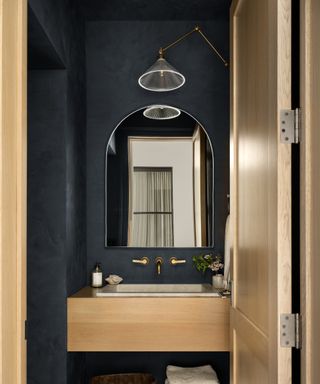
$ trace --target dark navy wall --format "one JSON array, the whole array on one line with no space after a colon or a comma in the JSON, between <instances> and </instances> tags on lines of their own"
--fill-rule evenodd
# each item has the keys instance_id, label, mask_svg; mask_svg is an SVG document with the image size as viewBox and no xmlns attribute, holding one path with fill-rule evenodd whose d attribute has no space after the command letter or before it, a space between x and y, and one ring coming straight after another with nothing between
<instances>
[{"instance_id":1,"label":"dark navy wall","mask_svg":"<svg viewBox=\"0 0 320 384\"><path fill-rule=\"evenodd\" d=\"M66 372L66 309L65 305L66 289L66 208L65 193L66 181L65 146L66 112L66 76L65 71L30 71L28 75L28 227L28 281L28 306L27 310L28 326L28 384L45 383L65 383L65 378L61 374Z\"/></svg>"},{"instance_id":2,"label":"dark navy wall","mask_svg":"<svg viewBox=\"0 0 320 384\"><path fill-rule=\"evenodd\" d=\"M81 384L85 376L85 354L66 354L66 297L88 283L90 271L95 261L102 261L105 273L120 273L127 282L199 282L210 279L209 275L203 277L191 266L191 256L200 252L193 249L147 249L104 248L104 163L105 147L110 134L118 122L130 112L145 105L159 102L175 105L194 115L207 130L213 143L215 154L215 241L217 250L223 252L224 225L227 211L228 176L229 72L196 34L168 54L168 60L186 75L187 83L182 89L168 94L149 93L137 86L137 78L155 59L159 47L195 25L193 21L139 22L87 22L87 73L84 60L84 25L78 13L76 0L29 0L29 4L66 70L33 72L29 84L28 230L28 310L29 328L28 351L28 384ZM210 362L226 377L228 358L226 354L155 354L147 360L145 355L89 354L86 357L89 374L138 368L155 371L156 376L162 380L165 364L172 363L191 365ZM172 268L166 263L161 276L157 277L153 264L146 268L133 266L130 259L145 255L153 258L160 255L167 259L172 256L188 258L187 266ZM224 55L228 57L228 19L199 23ZM86 128L85 78L87 74L88 116ZM137 364L141 356L143 364Z\"/></svg>"},{"instance_id":3,"label":"dark navy wall","mask_svg":"<svg viewBox=\"0 0 320 384\"><path fill-rule=\"evenodd\" d=\"M215 232L215 247L218 252L223 253L225 220L227 215L227 204L229 164L229 71L199 36L195 34L167 53L167 60L186 75L186 84L178 90L167 93L148 92L137 85L137 78L156 60L158 48L170 42L179 35L199 24L224 56L228 57L229 34L228 36L229 23L226 15L225 19L210 21L106 21L86 22L87 94L87 260L88 276L96 261L101 261L105 274L116 273L124 277L126 282L199 282L211 279L208 273L205 278L192 267L191 259L192 255L201 253L199 249L147 249L104 248L104 182L105 150L106 144L113 129L129 113L144 106L155 103L170 104L179 107L193 115L205 127L213 143L215 168L215 214L214 218ZM147 268L132 266L131 258L149 255L152 260L157 256L163 256L166 261L162 275L158 277L152 262ZM182 257L188 260L186 265L173 268L167 264L167 260L172 256Z\"/></svg>"},{"instance_id":4,"label":"dark navy wall","mask_svg":"<svg viewBox=\"0 0 320 384\"><path fill-rule=\"evenodd\" d=\"M29 139L28 158L28 236L28 310L29 328L28 351L28 384L48 384L83 383L85 354L66 354L66 298L86 284L86 189L85 184L86 166L85 131L86 121L84 21L80 15L77 0L29 0L29 6L47 38L48 43L41 48L52 47L59 58L59 68L66 67L61 71L41 71L29 73L28 122ZM48 68L45 63L37 62L39 57L49 57L45 54L29 60L37 69ZM59 77L64 77L63 83Z\"/></svg>"},{"instance_id":5,"label":"dark navy wall","mask_svg":"<svg viewBox=\"0 0 320 384\"><path fill-rule=\"evenodd\" d=\"M196 271L192 266L191 257L204 251L197 249L160 249L104 248L104 176L106 144L115 126L127 115L137 109L155 103L170 104L179 107L193 115L206 129L213 144L215 168L215 215L214 219L215 231L215 249L223 254L225 221L227 214L227 196L229 188L229 71L209 49L199 36L195 35L167 53L167 60L185 74L187 81L182 89L169 93L151 93L140 88L137 83L138 77L155 61L159 47L171 42L176 36L189 30L199 23L207 34L228 59L229 35L228 37L229 23L226 15L225 19L204 22L186 21L104 21L86 22L87 97L87 264L88 284L90 273L96 261L101 261L105 274L114 273L121 275L126 283L184 283L210 281L211 277L209 273L204 276ZM168 363L189 366L200 364L211 364L217 369L222 383L229 383L229 353L118 353L87 353L86 358L88 377L99 374L135 371L144 371L154 373L160 384L164 382L165 368ZM131 259L148 255L152 262L146 267L133 265ZM168 259L172 256L187 258L187 264L175 267L169 266ZM157 276L154 261L156 256L162 256L165 260L161 275Z\"/></svg>"},{"instance_id":6,"label":"dark navy wall","mask_svg":"<svg viewBox=\"0 0 320 384\"><path fill-rule=\"evenodd\" d=\"M29 4L48 36L51 42L65 65L67 73L67 128L65 132L66 136L66 163L67 181L66 190L67 212L68 274L67 284L69 294L81 287L85 275L84 271L86 246L85 231L86 212L85 195L85 171L86 153L85 149L86 137L86 119L85 70L85 48L84 44L85 34L85 24L78 10L78 2L74 0L29 0Z\"/></svg>"}]
</instances>

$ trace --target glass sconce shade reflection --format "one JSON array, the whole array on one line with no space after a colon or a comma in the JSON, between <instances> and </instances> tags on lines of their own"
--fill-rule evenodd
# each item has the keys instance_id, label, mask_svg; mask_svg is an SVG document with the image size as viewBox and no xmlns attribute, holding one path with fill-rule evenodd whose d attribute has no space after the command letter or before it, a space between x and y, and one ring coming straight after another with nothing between
<instances>
[{"instance_id":1,"label":"glass sconce shade reflection","mask_svg":"<svg viewBox=\"0 0 320 384\"><path fill-rule=\"evenodd\" d=\"M181 114L181 112L178 108L170 107L172 106L160 105L152 105L144 110L143 115L147 118L155 120L166 120L173 119L177 117Z\"/></svg>"}]
</instances>

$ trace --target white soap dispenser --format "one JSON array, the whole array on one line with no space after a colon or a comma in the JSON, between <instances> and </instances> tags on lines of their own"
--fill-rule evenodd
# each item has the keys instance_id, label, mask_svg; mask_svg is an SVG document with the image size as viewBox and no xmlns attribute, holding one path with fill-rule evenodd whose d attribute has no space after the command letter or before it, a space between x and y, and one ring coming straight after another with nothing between
<instances>
[{"instance_id":1,"label":"white soap dispenser","mask_svg":"<svg viewBox=\"0 0 320 384\"><path fill-rule=\"evenodd\" d=\"M96 263L96 265L93 271L92 270L91 286L94 288L98 288L103 286L103 274L102 270L101 265L100 263Z\"/></svg>"}]
</instances>

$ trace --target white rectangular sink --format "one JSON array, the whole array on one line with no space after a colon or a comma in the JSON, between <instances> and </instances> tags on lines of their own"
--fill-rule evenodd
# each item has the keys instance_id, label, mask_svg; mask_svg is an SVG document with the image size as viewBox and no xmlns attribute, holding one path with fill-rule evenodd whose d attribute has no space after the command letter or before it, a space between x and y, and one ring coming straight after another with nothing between
<instances>
[{"instance_id":1,"label":"white rectangular sink","mask_svg":"<svg viewBox=\"0 0 320 384\"><path fill-rule=\"evenodd\" d=\"M96 296L100 297L115 296L140 296L145 297L152 296L163 297L161 296L178 297L184 297L189 296L199 297L203 296L220 297L220 294L209 284L122 284L118 285L108 285L102 288L97 290Z\"/></svg>"}]
</instances>

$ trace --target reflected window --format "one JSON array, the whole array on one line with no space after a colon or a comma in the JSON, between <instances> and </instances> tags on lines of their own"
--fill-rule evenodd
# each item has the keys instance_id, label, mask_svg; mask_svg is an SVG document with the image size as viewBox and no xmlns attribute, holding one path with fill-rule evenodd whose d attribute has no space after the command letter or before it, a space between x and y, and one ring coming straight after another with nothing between
<instances>
[{"instance_id":1,"label":"reflected window","mask_svg":"<svg viewBox=\"0 0 320 384\"><path fill-rule=\"evenodd\" d=\"M135 137L129 136L128 140L129 152L128 160L129 176L129 200L128 243L132 246L139 246L132 243L138 237L146 238L146 232L140 231L147 222L152 226L145 230L151 232L154 241L148 243L148 247L171 247L194 246L194 239L193 176L193 142L192 137L177 138L167 137ZM138 205L143 207L142 211L146 210L147 200L151 212L161 209L163 213L156 218L149 215L139 218L133 213L137 204L136 199L140 199ZM157 207L151 200L157 197ZM153 169L149 172L142 172L147 169ZM146 178L149 179L147 188ZM151 185L157 182L157 186ZM149 198L145 197L149 192ZM159 231L156 236L155 231Z\"/></svg>"},{"instance_id":2,"label":"reflected window","mask_svg":"<svg viewBox=\"0 0 320 384\"><path fill-rule=\"evenodd\" d=\"M138 247L170 247L174 246L173 218L173 197L172 168L138 167L132 167L131 184L132 193L131 196L131 215L129 215L129 233L128 242L129 246Z\"/></svg>"}]
</instances>

